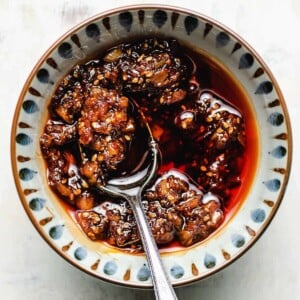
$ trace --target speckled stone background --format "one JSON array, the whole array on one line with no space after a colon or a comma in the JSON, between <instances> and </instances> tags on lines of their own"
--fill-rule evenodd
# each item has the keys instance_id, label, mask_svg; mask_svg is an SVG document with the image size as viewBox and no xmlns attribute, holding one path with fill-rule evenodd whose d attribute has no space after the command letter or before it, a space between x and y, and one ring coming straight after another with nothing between
<instances>
[{"instance_id":1,"label":"speckled stone background","mask_svg":"<svg viewBox=\"0 0 300 300\"><path fill-rule=\"evenodd\" d=\"M123 5L142 3L150 3L146 1L52 0L22 0L18 1L0 0L0 117L1 127L0 184L0 299L45 299L67 300L72 299L115 299L155 299L151 291L130 290L99 281L79 271L59 257L40 237L29 220L19 200L15 187L11 170L9 145L11 125L15 106L22 87L29 73L37 61L52 43L66 31L82 20L103 11ZM247 300L262 299L266 300L299 299L300 291L300 220L299 215L300 209L298 176L296 174L299 164L300 142L300 103L299 99L300 89L300 36L298 32L300 25L300 0L259 0L247 1L227 0L201 1L189 0L159 1L151 0L152 3L170 4L195 10L218 20L228 26L243 37L255 48L272 70L284 94L292 122L294 142L293 168L284 200L274 220L261 239L241 258L223 271L194 285L177 289L178 299L214 299L240 299Z\"/></svg>"}]
</instances>

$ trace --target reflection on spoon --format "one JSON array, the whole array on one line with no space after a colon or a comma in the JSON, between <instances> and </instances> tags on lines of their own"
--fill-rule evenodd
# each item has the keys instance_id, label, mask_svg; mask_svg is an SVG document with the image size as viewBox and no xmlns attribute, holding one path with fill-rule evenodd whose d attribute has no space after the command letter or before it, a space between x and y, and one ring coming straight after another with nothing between
<instances>
[{"instance_id":1,"label":"reflection on spoon","mask_svg":"<svg viewBox=\"0 0 300 300\"><path fill-rule=\"evenodd\" d=\"M118 198L122 198L128 201L132 209L137 223L143 246L148 262L151 273L156 299L165 300L177 299L175 292L169 280L161 260L158 249L150 228L142 206L142 194L145 189L155 178L159 164L160 153L157 142L154 139L151 132L150 127L144 115L134 100L134 104L137 108L142 119L144 125L147 129L150 138L149 147L150 162L144 169L137 172L130 176L126 176L112 179L108 181L106 185L97 185L97 188L106 194Z\"/></svg>"}]
</instances>

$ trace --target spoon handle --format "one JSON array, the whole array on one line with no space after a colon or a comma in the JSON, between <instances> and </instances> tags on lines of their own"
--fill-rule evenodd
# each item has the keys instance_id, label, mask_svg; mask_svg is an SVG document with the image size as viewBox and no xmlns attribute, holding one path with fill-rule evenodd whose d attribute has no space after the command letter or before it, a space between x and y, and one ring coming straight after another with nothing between
<instances>
[{"instance_id":1,"label":"spoon handle","mask_svg":"<svg viewBox=\"0 0 300 300\"><path fill-rule=\"evenodd\" d=\"M138 200L139 195L137 196L130 196L128 200L130 203L134 213L143 245L146 255L152 277L155 295L157 300L176 300L178 299L172 286L169 280L165 270L162 263L156 243L151 232L144 212L142 206L141 201Z\"/></svg>"}]
</instances>

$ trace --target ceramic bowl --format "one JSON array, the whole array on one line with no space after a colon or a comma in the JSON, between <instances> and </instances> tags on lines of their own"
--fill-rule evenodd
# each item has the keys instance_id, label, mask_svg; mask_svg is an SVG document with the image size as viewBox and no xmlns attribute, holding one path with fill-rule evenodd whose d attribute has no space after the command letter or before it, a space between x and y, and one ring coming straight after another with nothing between
<instances>
[{"instance_id":1,"label":"ceramic bowl","mask_svg":"<svg viewBox=\"0 0 300 300\"><path fill-rule=\"evenodd\" d=\"M210 18L193 11L166 6L149 6L131 6L117 9L97 15L79 24L55 42L36 64L28 78L21 93L15 112L11 137L11 155L13 171L18 192L23 205L31 221L40 234L55 251L67 261L78 268L100 279L125 286L143 288L152 287L150 274L144 254L129 254L90 240L82 233L47 186L44 166L39 145L39 139L46 117L47 106L58 81L76 64L92 54L125 40L147 35L173 37L195 49L206 53L224 67L239 83L249 100L252 116L246 116L249 122L254 122L257 129L255 156L255 168L249 178L251 184L247 190L243 192L243 198L233 214L225 220L224 225L207 239L193 246L176 251L162 253L163 262L173 285L178 286L193 282L217 272L234 261L249 249L262 234L273 218L282 200L290 172L292 146L290 122L284 98L274 77L259 55L241 37L225 26Z\"/></svg>"}]
</instances>

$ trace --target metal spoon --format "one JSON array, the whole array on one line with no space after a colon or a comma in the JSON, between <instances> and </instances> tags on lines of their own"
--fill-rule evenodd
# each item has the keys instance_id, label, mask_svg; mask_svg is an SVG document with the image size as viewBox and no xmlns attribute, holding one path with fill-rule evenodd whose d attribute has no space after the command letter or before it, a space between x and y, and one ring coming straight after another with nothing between
<instances>
[{"instance_id":1,"label":"metal spoon","mask_svg":"<svg viewBox=\"0 0 300 300\"><path fill-rule=\"evenodd\" d=\"M103 192L113 197L123 198L128 201L133 211L136 220L144 250L147 258L152 278L155 295L158 300L174 300L178 299L165 270L163 266L155 240L153 236L142 206L142 193L147 186L151 183L155 176L159 165L159 158L160 154L157 142L154 139L149 125L144 115L135 102L133 101L138 110L149 133L150 138L149 147L151 157L149 165L144 169L131 176L116 178L109 180L106 185L99 185L96 187Z\"/></svg>"}]
</instances>

